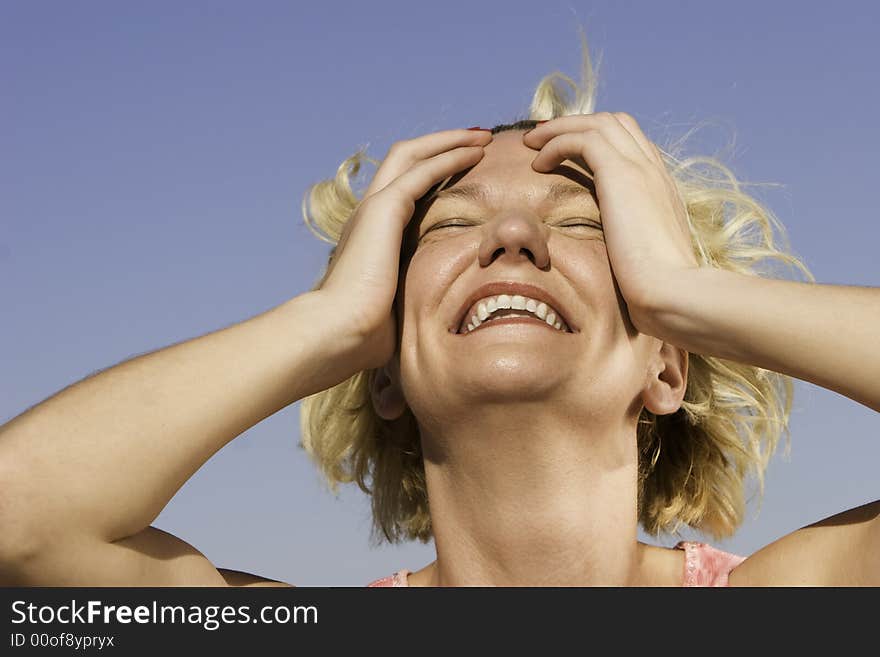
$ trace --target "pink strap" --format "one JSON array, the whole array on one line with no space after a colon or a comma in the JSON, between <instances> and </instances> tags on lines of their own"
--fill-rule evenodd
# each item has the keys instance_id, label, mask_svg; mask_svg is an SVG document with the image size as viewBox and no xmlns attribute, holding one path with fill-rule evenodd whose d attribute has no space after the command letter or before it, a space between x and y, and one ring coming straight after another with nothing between
<instances>
[{"instance_id":1,"label":"pink strap","mask_svg":"<svg viewBox=\"0 0 880 657\"><path fill-rule=\"evenodd\" d=\"M376 580L368 585L368 587L408 587L408 575L412 572L406 569L403 569L391 575Z\"/></svg>"},{"instance_id":2,"label":"pink strap","mask_svg":"<svg viewBox=\"0 0 880 657\"><path fill-rule=\"evenodd\" d=\"M674 548L685 550L685 564L683 582L683 587L725 587L729 585L729 573L737 566L744 561L745 557L722 551L707 544L700 542L680 541Z\"/></svg>"}]
</instances>

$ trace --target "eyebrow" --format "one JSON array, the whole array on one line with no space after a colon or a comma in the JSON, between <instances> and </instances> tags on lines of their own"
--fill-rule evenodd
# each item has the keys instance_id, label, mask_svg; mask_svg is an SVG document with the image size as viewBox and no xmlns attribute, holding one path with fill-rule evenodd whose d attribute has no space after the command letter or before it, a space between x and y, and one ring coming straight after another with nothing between
<instances>
[{"instance_id":1,"label":"eyebrow","mask_svg":"<svg viewBox=\"0 0 880 657\"><path fill-rule=\"evenodd\" d=\"M430 197L435 200L446 199L456 199L490 205L492 199L491 188L485 185L476 183L470 183L455 186L438 191ZM589 188L576 184L561 182L556 182L549 186L543 200L544 203L557 203L575 198L585 198L594 199L594 195Z\"/></svg>"}]
</instances>

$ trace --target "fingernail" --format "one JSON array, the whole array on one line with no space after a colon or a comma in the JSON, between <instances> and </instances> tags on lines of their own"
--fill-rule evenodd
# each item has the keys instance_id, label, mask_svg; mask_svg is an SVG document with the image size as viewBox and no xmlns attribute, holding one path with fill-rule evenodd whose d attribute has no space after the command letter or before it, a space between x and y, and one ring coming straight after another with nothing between
<instances>
[{"instance_id":1,"label":"fingernail","mask_svg":"<svg viewBox=\"0 0 880 657\"><path fill-rule=\"evenodd\" d=\"M469 130L477 130L490 131L489 129L485 129L478 126L473 126L475 127L470 127L466 129Z\"/></svg>"}]
</instances>

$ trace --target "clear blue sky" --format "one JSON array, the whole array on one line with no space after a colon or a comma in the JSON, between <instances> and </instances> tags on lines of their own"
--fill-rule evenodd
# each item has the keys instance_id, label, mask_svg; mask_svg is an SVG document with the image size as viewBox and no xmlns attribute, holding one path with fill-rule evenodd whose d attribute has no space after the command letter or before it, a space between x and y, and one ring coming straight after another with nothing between
<instances>
[{"instance_id":1,"label":"clear blue sky","mask_svg":"<svg viewBox=\"0 0 880 657\"><path fill-rule=\"evenodd\" d=\"M538 80L555 69L577 77L580 54L576 23L584 25L594 53L604 53L597 109L632 113L655 142L681 134L701 120L713 121L690 142L689 154L712 154L730 144L725 161L742 180L783 184L757 193L787 226L795 249L822 283L880 285L877 180L880 9L867 2L559 2L325 3L283 2L58 2L9 0L0 11L0 423L97 369L249 318L309 289L329 250L303 226L299 204L307 185L333 175L339 163L364 143L380 159L394 141L441 129L494 124L524 116ZM194 544L216 564L303 585L360 585L402 567L418 569L434 558L430 544L370 549L367 499L354 488L334 499L298 445L298 402L257 425L220 451L175 496L155 524ZM877 413L834 393L799 381L792 420L791 459L773 458L763 506L723 548L746 555L804 524L880 497L876 482L880 451Z\"/></svg>"}]
</instances>

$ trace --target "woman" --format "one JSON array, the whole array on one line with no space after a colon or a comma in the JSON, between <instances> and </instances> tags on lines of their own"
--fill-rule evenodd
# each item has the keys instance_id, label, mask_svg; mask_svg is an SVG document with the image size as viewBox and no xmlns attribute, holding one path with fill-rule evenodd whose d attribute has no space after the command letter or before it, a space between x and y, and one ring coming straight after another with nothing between
<instances>
[{"instance_id":1,"label":"woman","mask_svg":"<svg viewBox=\"0 0 880 657\"><path fill-rule=\"evenodd\" d=\"M401 571L372 584L420 586L493 585L877 585L880 581L880 502L861 506L790 534L745 559L695 542L664 549L637 541L637 524L654 533L688 525L718 537L731 534L742 520L745 476L761 474L786 425L792 388L788 375L816 383L880 411L880 381L872 328L880 319L878 290L782 281L756 276L758 261L770 257L804 268L772 243L772 216L729 179L727 186L710 182L652 145L629 114L593 113L593 77L585 47L585 92L567 106L547 77L538 87L529 120L485 130L446 130L393 145L361 200L350 191L349 176L361 166L359 154L344 163L336 178L312 189L306 218L338 242L326 272L314 289L240 324L125 362L66 389L0 427L0 581L20 585L284 585L255 575L216 568L194 547L149 525L185 481L217 450L261 420L302 398L303 442L332 482L355 480L372 495L375 525L389 540L434 538L438 559L417 572Z\"/></svg>"}]
</instances>

